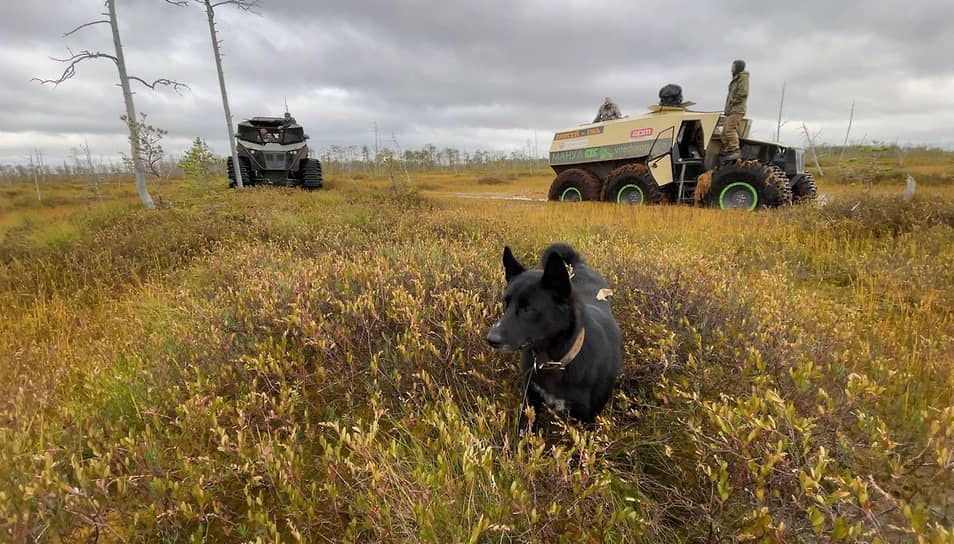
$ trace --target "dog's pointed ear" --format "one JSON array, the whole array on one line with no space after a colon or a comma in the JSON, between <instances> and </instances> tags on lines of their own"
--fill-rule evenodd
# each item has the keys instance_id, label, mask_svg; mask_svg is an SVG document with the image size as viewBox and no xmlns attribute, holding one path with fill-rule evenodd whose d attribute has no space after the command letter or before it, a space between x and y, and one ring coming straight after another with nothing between
<instances>
[{"instance_id":1,"label":"dog's pointed ear","mask_svg":"<svg viewBox=\"0 0 954 544\"><path fill-rule=\"evenodd\" d=\"M564 298L569 298L571 290L571 284L569 274L566 265L560 255L553 251L547 258L541 283L546 288L555 292L560 296Z\"/></svg>"},{"instance_id":2,"label":"dog's pointed ear","mask_svg":"<svg viewBox=\"0 0 954 544\"><path fill-rule=\"evenodd\" d=\"M509 246L506 246L503 254L503 263L505 270L505 276L508 283L516 276L522 273L526 270L524 266L519 263L513 255Z\"/></svg>"}]
</instances>

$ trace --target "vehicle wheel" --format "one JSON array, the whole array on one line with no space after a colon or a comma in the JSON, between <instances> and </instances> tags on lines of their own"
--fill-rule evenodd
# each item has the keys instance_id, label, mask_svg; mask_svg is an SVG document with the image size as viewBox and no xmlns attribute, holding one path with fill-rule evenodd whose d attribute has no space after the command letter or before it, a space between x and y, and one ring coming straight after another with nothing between
<instances>
[{"instance_id":1,"label":"vehicle wheel","mask_svg":"<svg viewBox=\"0 0 954 544\"><path fill-rule=\"evenodd\" d=\"M323 182L320 162L316 159L310 159L306 158L301 160L300 178L302 181L302 186L306 189L317 189L323 187Z\"/></svg>"},{"instance_id":2,"label":"vehicle wheel","mask_svg":"<svg viewBox=\"0 0 954 544\"><path fill-rule=\"evenodd\" d=\"M610 173L603 191L602 199L609 202L640 205L645 204L656 204L660 202L662 194L658 186L645 165L641 164L628 164L620 167Z\"/></svg>"},{"instance_id":3,"label":"vehicle wheel","mask_svg":"<svg viewBox=\"0 0 954 544\"><path fill-rule=\"evenodd\" d=\"M779 189L784 204L788 204L792 203L792 187L791 182L781 167L770 164L769 167L774 173L774 179L769 181Z\"/></svg>"},{"instance_id":4,"label":"vehicle wheel","mask_svg":"<svg viewBox=\"0 0 954 544\"><path fill-rule=\"evenodd\" d=\"M232 157L227 157L227 170L229 182L228 188L235 188L237 184L235 176L235 171ZM243 179L244 182L244 176Z\"/></svg>"},{"instance_id":5,"label":"vehicle wheel","mask_svg":"<svg viewBox=\"0 0 954 544\"><path fill-rule=\"evenodd\" d=\"M243 186L247 186L254 185L251 174L251 168L249 160L244 157L239 157L240 170L243 182ZM232 157L227 157L227 167L228 177L230 182L228 186L230 188L235 188L237 185L233 161Z\"/></svg>"},{"instance_id":6,"label":"vehicle wheel","mask_svg":"<svg viewBox=\"0 0 954 544\"><path fill-rule=\"evenodd\" d=\"M246 157L239 157L240 170L243 182L243 186L253 186L256 184L253 178L252 170L250 160Z\"/></svg>"},{"instance_id":7,"label":"vehicle wheel","mask_svg":"<svg viewBox=\"0 0 954 544\"><path fill-rule=\"evenodd\" d=\"M793 203L803 203L817 199L817 184L815 179L811 173L804 174L800 174L794 177L792 183Z\"/></svg>"},{"instance_id":8,"label":"vehicle wheel","mask_svg":"<svg viewBox=\"0 0 954 544\"><path fill-rule=\"evenodd\" d=\"M549 190L548 199L554 201L584 201L599 200L602 193L602 184L598 178L586 170L574 168L565 170L556 176Z\"/></svg>"},{"instance_id":9,"label":"vehicle wheel","mask_svg":"<svg viewBox=\"0 0 954 544\"><path fill-rule=\"evenodd\" d=\"M753 210L759 207L775 207L785 203L782 194L776 185L775 173L771 167L761 164L756 161L740 161L717 168L712 175L711 187L707 193L706 198L709 205L723 209L734 209Z\"/></svg>"}]
</instances>

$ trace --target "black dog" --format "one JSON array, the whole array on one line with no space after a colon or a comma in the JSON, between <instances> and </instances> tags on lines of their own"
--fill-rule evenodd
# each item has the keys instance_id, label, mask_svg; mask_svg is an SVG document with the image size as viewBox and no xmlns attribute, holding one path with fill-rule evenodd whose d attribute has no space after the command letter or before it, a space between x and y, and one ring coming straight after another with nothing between
<instances>
[{"instance_id":1,"label":"black dog","mask_svg":"<svg viewBox=\"0 0 954 544\"><path fill-rule=\"evenodd\" d=\"M526 270L514 257L509 247L505 248L503 258L507 286L504 292L504 315L490 330L486 339L493 348L505 351L522 350L522 373L529 376L527 400L538 411L544 402L556 411L586 422L593 421L606 404L622 365L622 345L620 332L607 299L608 285L599 274L592 270L573 248L565 244L553 244L544 251L541 259L543 270Z\"/></svg>"}]
</instances>

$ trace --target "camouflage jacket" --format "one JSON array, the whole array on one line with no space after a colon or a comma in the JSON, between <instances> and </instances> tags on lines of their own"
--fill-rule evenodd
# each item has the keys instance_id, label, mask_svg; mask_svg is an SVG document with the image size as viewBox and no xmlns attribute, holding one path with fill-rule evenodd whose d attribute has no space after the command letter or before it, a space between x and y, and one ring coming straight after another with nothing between
<instances>
[{"instance_id":1,"label":"camouflage jacket","mask_svg":"<svg viewBox=\"0 0 954 544\"><path fill-rule=\"evenodd\" d=\"M743 71L733 77L728 86L728 93L724 110L725 114L736 113L740 113L744 115L746 112L746 106L749 89L749 72Z\"/></svg>"},{"instance_id":2,"label":"camouflage jacket","mask_svg":"<svg viewBox=\"0 0 954 544\"><path fill-rule=\"evenodd\" d=\"M597 122L610 120L621 119L622 117L621 113L618 107L615 103L612 102L608 103L604 103L600 108L596 117L593 122Z\"/></svg>"}]
</instances>

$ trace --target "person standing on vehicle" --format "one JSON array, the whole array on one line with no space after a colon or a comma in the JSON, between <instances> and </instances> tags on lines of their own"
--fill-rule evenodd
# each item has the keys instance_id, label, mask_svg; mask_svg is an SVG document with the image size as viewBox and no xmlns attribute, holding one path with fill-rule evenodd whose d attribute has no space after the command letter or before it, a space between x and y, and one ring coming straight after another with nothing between
<instances>
[{"instance_id":1,"label":"person standing on vehicle","mask_svg":"<svg viewBox=\"0 0 954 544\"><path fill-rule=\"evenodd\" d=\"M721 136L722 146L722 160L735 160L741 158L738 128L746 112L747 99L749 91L749 74L745 69L745 61L736 59L732 64L732 78L729 84L727 97L724 112L726 116Z\"/></svg>"},{"instance_id":2,"label":"person standing on vehicle","mask_svg":"<svg viewBox=\"0 0 954 544\"><path fill-rule=\"evenodd\" d=\"M610 97L606 97L604 102L601 106L596 117L593 122L597 122L620 119L623 117L617 105L612 101Z\"/></svg>"}]
</instances>

